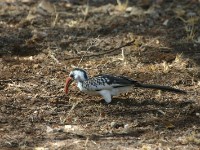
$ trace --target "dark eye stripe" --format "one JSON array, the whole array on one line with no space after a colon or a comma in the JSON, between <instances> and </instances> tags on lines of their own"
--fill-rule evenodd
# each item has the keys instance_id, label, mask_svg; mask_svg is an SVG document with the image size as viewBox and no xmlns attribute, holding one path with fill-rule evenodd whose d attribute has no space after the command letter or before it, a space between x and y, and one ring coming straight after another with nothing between
<instances>
[{"instance_id":1,"label":"dark eye stripe","mask_svg":"<svg viewBox=\"0 0 200 150\"><path fill-rule=\"evenodd\" d=\"M71 76L69 77L74 78L74 75L72 74L69 75Z\"/></svg>"}]
</instances>

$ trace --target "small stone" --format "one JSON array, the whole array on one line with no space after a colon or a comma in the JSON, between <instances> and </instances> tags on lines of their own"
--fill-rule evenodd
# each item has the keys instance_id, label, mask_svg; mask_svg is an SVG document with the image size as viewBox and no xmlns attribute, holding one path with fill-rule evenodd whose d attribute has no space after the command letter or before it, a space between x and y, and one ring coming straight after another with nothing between
<instances>
[{"instance_id":1,"label":"small stone","mask_svg":"<svg viewBox=\"0 0 200 150\"><path fill-rule=\"evenodd\" d=\"M198 39L194 42L199 43L200 43L200 36L196 38Z\"/></svg>"},{"instance_id":2,"label":"small stone","mask_svg":"<svg viewBox=\"0 0 200 150\"><path fill-rule=\"evenodd\" d=\"M40 67L40 65L38 64L34 64L33 67L33 69L36 69Z\"/></svg>"},{"instance_id":3,"label":"small stone","mask_svg":"<svg viewBox=\"0 0 200 150\"><path fill-rule=\"evenodd\" d=\"M49 148L41 147L36 147L33 149L38 150L49 150Z\"/></svg>"},{"instance_id":4,"label":"small stone","mask_svg":"<svg viewBox=\"0 0 200 150\"><path fill-rule=\"evenodd\" d=\"M124 127L126 129L130 128L129 127L129 124L125 124Z\"/></svg>"},{"instance_id":5,"label":"small stone","mask_svg":"<svg viewBox=\"0 0 200 150\"><path fill-rule=\"evenodd\" d=\"M188 17L194 17L198 15L194 12L189 12L185 15Z\"/></svg>"},{"instance_id":6,"label":"small stone","mask_svg":"<svg viewBox=\"0 0 200 150\"><path fill-rule=\"evenodd\" d=\"M131 7L127 7L126 10L126 12L130 12L134 9Z\"/></svg>"},{"instance_id":7,"label":"small stone","mask_svg":"<svg viewBox=\"0 0 200 150\"><path fill-rule=\"evenodd\" d=\"M180 137L177 139L177 143L178 142L183 145L189 144L188 143L188 141L186 137Z\"/></svg>"},{"instance_id":8,"label":"small stone","mask_svg":"<svg viewBox=\"0 0 200 150\"><path fill-rule=\"evenodd\" d=\"M7 107L3 106L1 108L2 113L6 112L6 108Z\"/></svg>"},{"instance_id":9,"label":"small stone","mask_svg":"<svg viewBox=\"0 0 200 150\"><path fill-rule=\"evenodd\" d=\"M116 122L111 122L111 126L112 128L116 128L117 124Z\"/></svg>"},{"instance_id":10,"label":"small stone","mask_svg":"<svg viewBox=\"0 0 200 150\"><path fill-rule=\"evenodd\" d=\"M169 21L167 18L163 23L164 26L167 26Z\"/></svg>"},{"instance_id":11,"label":"small stone","mask_svg":"<svg viewBox=\"0 0 200 150\"><path fill-rule=\"evenodd\" d=\"M122 123L118 123L113 121L112 123L111 121L111 128L122 128L120 127L124 128L124 124Z\"/></svg>"},{"instance_id":12,"label":"small stone","mask_svg":"<svg viewBox=\"0 0 200 150\"><path fill-rule=\"evenodd\" d=\"M53 129L51 127L47 126L46 132L49 133L53 132Z\"/></svg>"}]
</instances>

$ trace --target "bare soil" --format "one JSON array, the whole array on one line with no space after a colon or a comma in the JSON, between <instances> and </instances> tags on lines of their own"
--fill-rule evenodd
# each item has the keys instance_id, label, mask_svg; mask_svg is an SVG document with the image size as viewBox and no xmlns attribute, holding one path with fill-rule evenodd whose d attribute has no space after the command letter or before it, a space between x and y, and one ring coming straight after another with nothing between
<instances>
[{"instance_id":1,"label":"bare soil","mask_svg":"<svg viewBox=\"0 0 200 150\"><path fill-rule=\"evenodd\" d=\"M114 0L88 1L62 1L6 0L0 2L0 149L109 149L141 149L145 150L152 149L178 149L197 150L200 146L200 21L200 4L199 0L169 1L158 0L154 1L131 1L126 5L124 1L121 5ZM64 90L65 79L74 67L84 68L91 77L97 74L108 73L118 75L124 75L142 82L156 84L172 86L187 91L188 95L181 95L153 90L141 89L134 89L130 92L114 98L111 104L106 104L101 97L89 96L79 91L75 85L70 87L70 95L65 95Z\"/></svg>"}]
</instances>

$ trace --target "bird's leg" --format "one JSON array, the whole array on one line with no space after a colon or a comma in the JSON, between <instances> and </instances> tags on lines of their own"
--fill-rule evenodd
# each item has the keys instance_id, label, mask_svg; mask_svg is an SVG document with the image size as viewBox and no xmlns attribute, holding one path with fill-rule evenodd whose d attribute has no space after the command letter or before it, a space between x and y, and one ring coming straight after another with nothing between
<instances>
[{"instance_id":1,"label":"bird's leg","mask_svg":"<svg viewBox=\"0 0 200 150\"><path fill-rule=\"evenodd\" d=\"M112 100L110 91L106 90L101 90L103 91L100 91L101 96L103 97L106 102L106 103L110 103Z\"/></svg>"}]
</instances>

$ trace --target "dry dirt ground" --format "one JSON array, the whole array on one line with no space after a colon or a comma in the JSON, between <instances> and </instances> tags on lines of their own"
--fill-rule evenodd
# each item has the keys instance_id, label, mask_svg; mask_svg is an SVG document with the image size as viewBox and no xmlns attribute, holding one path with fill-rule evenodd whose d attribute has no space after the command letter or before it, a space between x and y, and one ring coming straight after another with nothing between
<instances>
[{"instance_id":1,"label":"dry dirt ground","mask_svg":"<svg viewBox=\"0 0 200 150\"><path fill-rule=\"evenodd\" d=\"M116 149L120 150L139 149L147 150L152 149L178 149L197 150L200 146L200 37L200 2L196 0L171 1L155 0L145 0L124 2L112 0L86 1L73 0L63 1L6 0L0 2L0 149L88 149ZM181 95L153 90L135 89L131 92L114 98L111 104L106 104L101 97L88 96L78 91L75 86L71 86L69 95L65 95L63 90L65 79L72 68L78 67L86 69L90 76L102 73L108 73L118 75L124 75L142 82L173 86L187 91L188 95Z\"/></svg>"}]
</instances>

